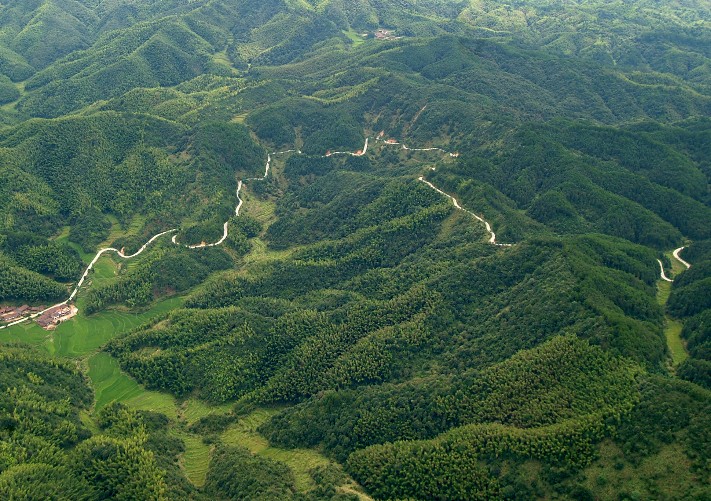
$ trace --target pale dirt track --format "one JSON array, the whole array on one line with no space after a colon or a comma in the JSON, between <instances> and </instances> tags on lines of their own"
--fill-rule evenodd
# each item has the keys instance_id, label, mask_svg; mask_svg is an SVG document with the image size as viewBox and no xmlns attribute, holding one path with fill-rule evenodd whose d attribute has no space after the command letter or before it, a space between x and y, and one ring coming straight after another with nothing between
<instances>
[{"instance_id":1,"label":"pale dirt track","mask_svg":"<svg viewBox=\"0 0 711 501\"><path fill-rule=\"evenodd\" d=\"M159 233L150 238L139 250L132 254L127 255L121 250L111 247L103 248L98 251L83 273L81 277L66 300L51 306L41 311L17 320L4 326L0 326L0 330L31 320L56 307L66 305L74 299L87 278L89 273L102 255L113 252L122 259L131 259L143 253L149 245L164 235L177 232L177 227ZM250 181L263 181L268 177L272 159L272 155L278 155L292 153L302 154L301 150L295 149L268 153L264 176L248 178L238 181L236 192L237 202L235 210L235 216L239 216L243 203L240 194L245 182ZM438 188L421 176L419 179L436 191L452 200L456 208L469 214L484 224L490 235L489 243L498 246L509 246L512 244L501 244L496 242L496 236L489 223L481 217L470 211L461 207L456 199ZM202 243L193 245L181 244L177 239L177 235L173 235L171 240L173 244L191 249L195 249L219 246L227 239L229 232L229 222L225 221L223 228L223 236L214 243ZM347 155L358 157L367 154L370 138L366 136L363 149L356 152L347 152L343 151L329 152L322 157L328 157L336 155ZM458 154L451 153L437 147L425 148L411 148L398 142L384 143L386 145L400 145L405 151L438 151L456 158Z\"/></svg>"}]
</instances>

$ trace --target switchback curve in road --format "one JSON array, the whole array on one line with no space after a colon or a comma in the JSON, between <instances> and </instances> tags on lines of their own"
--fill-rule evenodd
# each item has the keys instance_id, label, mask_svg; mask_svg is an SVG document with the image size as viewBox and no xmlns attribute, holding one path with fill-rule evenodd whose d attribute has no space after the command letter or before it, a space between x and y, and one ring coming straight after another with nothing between
<instances>
[{"instance_id":1,"label":"switchback curve in road","mask_svg":"<svg viewBox=\"0 0 711 501\"><path fill-rule=\"evenodd\" d=\"M177 227L159 233L150 238L139 250L132 254L126 255L123 250L110 247L100 249L89 264L67 299L43 310L24 317L6 325L0 326L0 330L8 328L33 319L54 308L68 304L75 298L91 270L102 255L113 252L123 259L131 259L143 253L150 244L164 235L178 232ZM237 203L235 210L235 216L239 216L243 201L239 195L246 181L263 181L268 177L273 156L290 153L303 154L300 149L290 149L284 151L268 153L264 176L255 177L239 180L236 191ZM214 243L204 243L191 245L178 243L177 235L173 235L171 243L191 249L195 249L219 246L228 238L229 220L223 224L223 236ZM454 198L440 190L430 183L421 178L420 179L439 192L452 199L457 208L465 211L484 223L491 235L490 244L506 246L511 244L496 244L495 236L489 224L477 215L459 206L458 202ZM347 155L358 157L367 154L370 138L366 136L363 149L356 152L343 152L339 151L327 153L321 157L329 157L335 155ZM440 151L454 157L458 155L447 152L440 148L410 148L403 144L401 148L411 151ZM385 143L389 144L401 144L399 143Z\"/></svg>"},{"instance_id":2,"label":"switchback curve in road","mask_svg":"<svg viewBox=\"0 0 711 501\"><path fill-rule=\"evenodd\" d=\"M680 262L688 269L691 267L691 264L687 262L683 259L679 255L682 250L686 248L687 247L683 246L678 248L673 251L673 256Z\"/></svg>"}]
</instances>

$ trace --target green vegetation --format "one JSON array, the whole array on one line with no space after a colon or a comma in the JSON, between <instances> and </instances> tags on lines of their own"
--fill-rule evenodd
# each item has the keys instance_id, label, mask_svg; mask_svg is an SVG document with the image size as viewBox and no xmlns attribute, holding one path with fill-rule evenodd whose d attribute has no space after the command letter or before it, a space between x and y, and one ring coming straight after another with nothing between
<instances>
[{"instance_id":1,"label":"green vegetation","mask_svg":"<svg viewBox=\"0 0 711 501\"><path fill-rule=\"evenodd\" d=\"M255 499L262 498L287 499L292 497L295 490L293 476L289 468L282 464L255 456L243 449L225 447L218 450L213 457L210 469L210 480L206 487L206 492L218 498L233 499Z\"/></svg>"},{"instance_id":2,"label":"green vegetation","mask_svg":"<svg viewBox=\"0 0 711 501\"><path fill-rule=\"evenodd\" d=\"M680 330L680 342L685 343L689 358L683 357L682 362L677 369L677 374L682 378L696 383L711 390L711 303L708 296L711 292L711 240L695 242L684 251L682 257L692 263L692 267L679 275L673 284L667 305L667 312L677 320L673 320Z\"/></svg>"},{"instance_id":3,"label":"green vegetation","mask_svg":"<svg viewBox=\"0 0 711 501\"><path fill-rule=\"evenodd\" d=\"M89 365L88 376L92 381L95 394L95 407L100 409L114 402L120 402L138 410L147 410L161 412L167 415L174 415L176 412L174 399L168 395L156 392L148 392L133 380L120 371L117 363L107 353L98 353L89 359Z\"/></svg>"},{"instance_id":4,"label":"green vegetation","mask_svg":"<svg viewBox=\"0 0 711 501\"><path fill-rule=\"evenodd\" d=\"M683 340L681 336L683 324L667 315L665 319L664 331L673 366L678 366L688 358L688 354ZM657 302L663 307L665 307L671 294L672 288L672 283L660 279L657 285ZM682 271L681 268L686 268L679 262L674 259L678 266L672 266L678 272Z\"/></svg>"},{"instance_id":5,"label":"green vegetation","mask_svg":"<svg viewBox=\"0 0 711 501\"><path fill-rule=\"evenodd\" d=\"M8 0L0 4L0 306L48 305L65 299L100 248L111 247L132 255L156 234L175 228L130 260L109 252L96 262L74 301L80 313L51 332L27 322L0 331L0 498L155 499L355 500L360 499L709 499L711 366L711 162L711 9L702 0L617 2L532 0L523 2L244 0L177 1ZM689 270L669 253L683 244ZM360 150L368 137L368 152L358 156L325 154ZM186 248L221 240L226 223L229 235L218 247ZM660 281L657 258L674 282ZM363 36L387 29L396 36ZM491 246L488 224L501 244Z\"/></svg>"},{"instance_id":6,"label":"green vegetation","mask_svg":"<svg viewBox=\"0 0 711 501\"><path fill-rule=\"evenodd\" d=\"M212 457L216 457L211 453L211 447L203 442L200 437L186 434L178 437L185 444L185 451L180 457L180 463L188 480L197 487L204 487L208 473L209 464Z\"/></svg>"},{"instance_id":7,"label":"green vegetation","mask_svg":"<svg viewBox=\"0 0 711 501\"><path fill-rule=\"evenodd\" d=\"M294 476L294 484L296 489L303 492L314 488L316 483L311 473L316 469L335 465L332 461L312 449L286 449L270 446L269 441L259 434L258 428L278 413L278 409L258 409L243 417L235 424L227 429L220 437L222 444L245 447L252 453L276 461L283 463L290 467Z\"/></svg>"},{"instance_id":8,"label":"green vegetation","mask_svg":"<svg viewBox=\"0 0 711 501\"><path fill-rule=\"evenodd\" d=\"M0 467L0 490L6 499L35 495L39 492L53 493L60 498L75 494L86 499L100 499L108 497L129 498L138 496L154 499L160 499L165 490L163 472L157 467L153 453L143 447L146 440L142 430L136 428L120 437L104 435L91 437L91 432L80 422L79 413L91 403L91 391L74 365L38 355L31 350L5 348L2 357L2 392L4 396L0 412L4 424L0 442L2 446L2 461Z\"/></svg>"},{"instance_id":9,"label":"green vegetation","mask_svg":"<svg viewBox=\"0 0 711 501\"><path fill-rule=\"evenodd\" d=\"M680 364L688 358L688 354L681 338L681 334L683 326L680 322L668 319L665 326L665 334L670 351L671 352L672 362L675 366Z\"/></svg>"},{"instance_id":10,"label":"green vegetation","mask_svg":"<svg viewBox=\"0 0 711 501\"><path fill-rule=\"evenodd\" d=\"M85 300L85 310L89 315L115 304L125 304L133 308L146 306L158 297L167 294L182 293L206 279L211 272L230 268L232 261L229 256L219 248L210 248L193 251L172 248L167 251L153 251L146 257L142 257L136 266L129 268L115 280L106 285L100 285L91 289L87 294Z\"/></svg>"}]
</instances>

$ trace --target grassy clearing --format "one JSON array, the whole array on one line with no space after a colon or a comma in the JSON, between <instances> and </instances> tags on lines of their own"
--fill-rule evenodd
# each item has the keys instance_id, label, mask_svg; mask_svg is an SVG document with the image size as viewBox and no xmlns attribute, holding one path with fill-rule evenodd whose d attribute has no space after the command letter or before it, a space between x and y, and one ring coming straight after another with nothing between
<instances>
[{"instance_id":1,"label":"grassy clearing","mask_svg":"<svg viewBox=\"0 0 711 501\"><path fill-rule=\"evenodd\" d=\"M235 123L244 123L248 115L247 113L242 113L244 114L239 114L234 116L231 121Z\"/></svg>"},{"instance_id":2,"label":"grassy clearing","mask_svg":"<svg viewBox=\"0 0 711 501\"><path fill-rule=\"evenodd\" d=\"M95 263L91 273L88 277L88 284L84 287L88 287L92 285L102 286L113 280L118 274L118 267L116 261L105 255Z\"/></svg>"},{"instance_id":3,"label":"grassy clearing","mask_svg":"<svg viewBox=\"0 0 711 501\"><path fill-rule=\"evenodd\" d=\"M681 336L683 325L682 323L666 315L665 322L664 331L667 343L671 356L673 366L677 366L689 357ZM657 302L664 308L670 295L671 289L671 283L662 280L657 281ZM683 268L685 268L681 263L677 263Z\"/></svg>"},{"instance_id":4,"label":"grassy clearing","mask_svg":"<svg viewBox=\"0 0 711 501\"><path fill-rule=\"evenodd\" d=\"M275 203L271 201L260 200L259 198L248 191L244 189L242 197L244 201L243 206L243 214L259 221L263 226L267 227L276 220L275 209Z\"/></svg>"},{"instance_id":5,"label":"grassy clearing","mask_svg":"<svg viewBox=\"0 0 711 501\"><path fill-rule=\"evenodd\" d=\"M212 414L226 414L230 412L232 408L232 404L230 403L219 405L211 405L196 399L189 399L184 401L178 410L177 418L189 425L194 423L202 418Z\"/></svg>"},{"instance_id":6,"label":"grassy clearing","mask_svg":"<svg viewBox=\"0 0 711 501\"><path fill-rule=\"evenodd\" d=\"M671 283L667 282L663 280L657 280L657 293L656 297L657 301L660 306L665 306L670 295L671 291Z\"/></svg>"},{"instance_id":7,"label":"grassy clearing","mask_svg":"<svg viewBox=\"0 0 711 501\"><path fill-rule=\"evenodd\" d=\"M185 448L185 452L179 456L179 464L186 477L191 483L197 487L204 486L207 476L212 451L212 447L205 444L199 436L193 435L186 433L173 430L172 434L184 442Z\"/></svg>"},{"instance_id":8,"label":"grassy clearing","mask_svg":"<svg viewBox=\"0 0 711 501\"><path fill-rule=\"evenodd\" d=\"M316 451L307 449L282 449L270 446L268 441L256 431L259 426L277 413L279 409L260 409L253 412L228 429L221 437L221 441L228 445L245 447L255 454L282 462L291 468L295 476L297 489L301 492L305 492L317 486L309 473L313 468L331 463L329 459Z\"/></svg>"},{"instance_id":9,"label":"grassy clearing","mask_svg":"<svg viewBox=\"0 0 711 501\"><path fill-rule=\"evenodd\" d=\"M672 251L665 253L671 263L672 278L676 277L679 274L686 270L686 267L673 256L673 252Z\"/></svg>"},{"instance_id":10,"label":"grassy clearing","mask_svg":"<svg viewBox=\"0 0 711 501\"><path fill-rule=\"evenodd\" d=\"M95 407L99 409L113 402L121 402L134 409L160 412L173 417L177 414L177 405L174 398L170 395L158 392L147 390L132 378L122 372L117 361L107 353L101 352L89 358L89 369L88 374L94 387L96 400Z\"/></svg>"},{"instance_id":11,"label":"grassy clearing","mask_svg":"<svg viewBox=\"0 0 711 501\"><path fill-rule=\"evenodd\" d=\"M671 354L673 366L677 366L683 362L689 357L682 339L681 335L683 324L680 322L667 317L665 323L665 329L664 329L667 342Z\"/></svg>"},{"instance_id":12,"label":"grassy clearing","mask_svg":"<svg viewBox=\"0 0 711 501\"><path fill-rule=\"evenodd\" d=\"M261 238L255 238L250 240L252 247L250 253L243 257L245 264L256 264L274 260L280 260L285 259L294 252L295 248L277 251L268 249L266 244Z\"/></svg>"},{"instance_id":13,"label":"grassy clearing","mask_svg":"<svg viewBox=\"0 0 711 501\"><path fill-rule=\"evenodd\" d=\"M234 73L236 73L231 61L228 55L226 50L224 51L215 53L212 58L214 64L220 65L228 69Z\"/></svg>"},{"instance_id":14,"label":"grassy clearing","mask_svg":"<svg viewBox=\"0 0 711 501\"><path fill-rule=\"evenodd\" d=\"M91 433L95 435L101 433L101 431L99 427L92 417L88 410L82 410L79 415L81 421L83 425L87 427L91 432Z\"/></svg>"},{"instance_id":15,"label":"grassy clearing","mask_svg":"<svg viewBox=\"0 0 711 501\"><path fill-rule=\"evenodd\" d=\"M343 33L352 41L354 46L358 46L364 43L365 39L360 34L355 31L351 29L352 30L345 31L344 29Z\"/></svg>"}]
</instances>

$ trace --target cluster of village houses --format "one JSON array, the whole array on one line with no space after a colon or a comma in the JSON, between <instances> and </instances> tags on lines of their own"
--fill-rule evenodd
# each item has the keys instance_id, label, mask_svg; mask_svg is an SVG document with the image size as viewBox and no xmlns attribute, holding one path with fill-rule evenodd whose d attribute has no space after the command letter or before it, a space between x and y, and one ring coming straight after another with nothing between
<instances>
[{"instance_id":1,"label":"cluster of village houses","mask_svg":"<svg viewBox=\"0 0 711 501\"><path fill-rule=\"evenodd\" d=\"M26 305L20 306L0 306L0 322L7 323L17 320L25 316L41 311L46 308L42 306L33 307Z\"/></svg>"},{"instance_id":2,"label":"cluster of village houses","mask_svg":"<svg viewBox=\"0 0 711 501\"><path fill-rule=\"evenodd\" d=\"M378 40L398 40L402 38L401 36L394 36L392 31L385 29L378 29L373 34L374 38ZM364 38L368 36L368 34L364 34Z\"/></svg>"},{"instance_id":3,"label":"cluster of village houses","mask_svg":"<svg viewBox=\"0 0 711 501\"><path fill-rule=\"evenodd\" d=\"M18 306L0 306L0 323L9 323L31 315L44 312L35 318L35 321L43 328L47 330L53 329L62 322L71 318L78 312L77 308L73 305L64 304L56 306L46 310L44 306L30 306L26 305Z\"/></svg>"}]
</instances>

